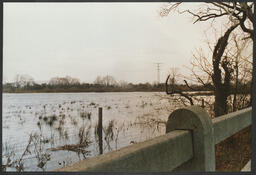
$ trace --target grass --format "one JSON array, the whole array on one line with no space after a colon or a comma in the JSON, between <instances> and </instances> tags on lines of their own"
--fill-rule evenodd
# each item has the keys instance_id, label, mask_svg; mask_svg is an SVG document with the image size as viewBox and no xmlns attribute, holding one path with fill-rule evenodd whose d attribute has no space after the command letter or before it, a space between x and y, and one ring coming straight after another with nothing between
<instances>
[{"instance_id":1,"label":"grass","mask_svg":"<svg viewBox=\"0 0 256 175\"><path fill-rule=\"evenodd\" d=\"M7 162L2 165L2 170L6 172L6 168L10 167L11 168L15 168L16 170L16 171L20 172L24 171L25 167L24 165L24 161L26 158L26 156L31 154L31 150L32 151L35 153L35 157L37 161L37 167L41 168L44 172L46 163L51 159L51 155L49 153L45 152L43 144L44 144L45 139L41 139L42 135L32 134L31 133L27 144L21 156L17 157L15 157L15 155L14 148L6 148L12 150L7 150L7 155L5 155L7 158Z\"/></svg>"},{"instance_id":2,"label":"grass","mask_svg":"<svg viewBox=\"0 0 256 175\"><path fill-rule=\"evenodd\" d=\"M48 145L47 148L51 144L52 149L56 144L55 151L60 150L67 150L75 152L79 155L80 160L80 153L85 158L90 155L90 150L87 149L92 142L90 132L90 127L85 127L88 123L90 126L90 122L86 123L80 123L80 120L74 119L64 111L64 105L58 104L51 108L51 112L55 110L56 107L60 111L58 115L54 114L46 114L46 108L50 106L46 105L42 105L42 112L36 112L35 115L38 120L35 124L35 126L39 127L39 131L42 134L37 134L38 132L31 133L30 140L27 147L21 157L14 157L12 154L8 155L9 159L7 158L2 167L5 171L8 167L16 169L18 171L24 171L27 167L27 162L23 161L24 157L28 154L34 155L33 161L37 161L35 166L36 166L44 171L46 167L46 163L51 159L49 150L44 149L44 146ZM78 142L76 143L70 143L66 142L69 138L68 130L65 129L65 123L69 122L64 118L70 117L71 123L75 126L77 132ZM42 126L46 126L50 127L51 137L52 138L46 139L43 138L42 130ZM81 119L86 120L84 119L91 120L91 112L85 111L81 113ZM65 139L66 144L61 146L54 143L58 139ZM52 136L52 129L55 129L54 132L59 133L59 138ZM19 118L18 116L19 121L23 119L21 117L23 111L17 111ZM49 132L49 128L46 128L45 132ZM72 111L74 110L70 107L68 108ZM74 101L72 101L72 104L77 103ZM83 124L82 128L78 127ZM15 153L15 150L12 152Z\"/></svg>"},{"instance_id":3,"label":"grass","mask_svg":"<svg viewBox=\"0 0 256 175\"><path fill-rule=\"evenodd\" d=\"M43 119L46 123L48 119L47 117L43 117Z\"/></svg>"},{"instance_id":4,"label":"grass","mask_svg":"<svg viewBox=\"0 0 256 175\"><path fill-rule=\"evenodd\" d=\"M89 106L93 106L97 104L93 103L95 102L91 102L89 105Z\"/></svg>"},{"instance_id":5,"label":"grass","mask_svg":"<svg viewBox=\"0 0 256 175\"><path fill-rule=\"evenodd\" d=\"M251 158L251 134L252 130L251 126L248 127L235 134L229 138L223 141L216 145L215 146L216 171L241 171L241 170Z\"/></svg>"},{"instance_id":6,"label":"grass","mask_svg":"<svg viewBox=\"0 0 256 175\"><path fill-rule=\"evenodd\" d=\"M80 116L83 120L86 119L90 120L91 118L91 112L82 111L81 113L80 111Z\"/></svg>"},{"instance_id":7,"label":"grass","mask_svg":"<svg viewBox=\"0 0 256 175\"><path fill-rule=\"evenodd\" d=\"M59 151L63 150L70 151L77 153L77 154L80 160L80 155L81 153L84 159L86 159L88 155L89 156L91 151L88 150L88 148L92 142L90 139L90 134L91 126L90 126L86 128L84 127L80 127L79 129L78 138L78 142L74 144L66 144L61 146L53 147L55 148L50 148L47 150L54 151ZM68 133L66 132L65 131L64 135L67 139L68 137Z\"/></svg>"},{"instance_id":8,"label":"grass","mask_svg":"<svg viewBox=\"0 0 256 175\"><path fill-rule=\"evenodd\" d=\"M57 120L57 116L56 115L52 115L51 117L50 115L50 120L55 121Z\"/></svg>"},{"instance_id":9,"label":"grass","mask_svg":"<svg viewBox=\"0 0 256 175\"><path fill-rule=\"evenodd\" d=\"M73 117L71 120L71 123L75 126L77 126L78 123L77 122Z\"/></svg>"}]
</instances>

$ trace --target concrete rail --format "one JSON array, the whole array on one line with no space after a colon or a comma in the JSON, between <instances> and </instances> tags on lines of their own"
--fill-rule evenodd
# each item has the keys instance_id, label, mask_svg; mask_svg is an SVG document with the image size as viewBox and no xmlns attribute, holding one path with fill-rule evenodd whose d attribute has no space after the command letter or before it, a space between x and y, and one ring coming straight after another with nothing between
<instances>
[{"instance_id":1,"label":"concrete rail","mask_svg":"<svg viewBox=\"0 0 256 175\"><path fill-rule=\"evenodd\" d=\"M215 144L216 144L229 137L248 126L252 123L252 107L251 107L231 113L215 118L212 120L214 131L214 136Z\"/></svg>"},{"instance_id":2,"label":"concrete rail","mask_svg":"<svg viewBox=\"0 0 256 175\"><path fill-rule=\"evenodd\" d=\"M252 107L249 108L221 116L212 120L203 108L196 106L188 107L176 110L169 116L166 127L166 134L146 141L128 146L102 155L87 159L66 167L55 170L56 171L89 171L112 172L149 172L184 171L215 171L215 144L216 144L252 124Z\"/></svg>"},{"instance_id":3,"label":"concrete rail","mask_svg":"<svg viewBox=\"0 0 256 175\"><path fill-rule=\"evenodd\" d=\"M193 157L192 140L190 131L185 131L177 130L162 136L136 144L122 148L119 150L113 151L105 154L81 161L73 165L58 169L55 171L96 171L113 172L111 171L120 172L144 172L151 171L156 172L160 170L165 171L171 171L175 168L179 166Z\"/></svg>"}]
</instances>

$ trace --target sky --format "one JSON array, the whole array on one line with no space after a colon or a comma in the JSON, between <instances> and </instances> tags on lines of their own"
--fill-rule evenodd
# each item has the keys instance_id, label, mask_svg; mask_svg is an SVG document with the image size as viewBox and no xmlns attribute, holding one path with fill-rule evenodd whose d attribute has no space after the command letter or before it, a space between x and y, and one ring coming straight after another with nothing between
<instances>
[{"instance_id":1,"label":"sky","mask_svg":"<svg viewBox=\"0 0 256 175\"><path fill-rule=\"evenodd\" d=\"M147 82L152 83L157 81L157 65L154 63L162 63L160 66L160 81L164 82L171 67L177 67L181 73L188 74L189 70L184 66L190 66L192 55L196 48L204 46L205 37L204 33L209 27L209 23L199 23L193 24L192 16L173 13L165 17L160 17L159 12L166 3L4 3L3 44L3 82L11 82L17 74L24 74L32 76L38 82L47 81L56 76L63 77L67 75L73 77L78 78L83 82L91 83L99 76L111 75L118 81L123 80L133 83L143 83ZM198 3L188 3L184 5L191 8L197 7Z\"/></svg>"}]
</instances>

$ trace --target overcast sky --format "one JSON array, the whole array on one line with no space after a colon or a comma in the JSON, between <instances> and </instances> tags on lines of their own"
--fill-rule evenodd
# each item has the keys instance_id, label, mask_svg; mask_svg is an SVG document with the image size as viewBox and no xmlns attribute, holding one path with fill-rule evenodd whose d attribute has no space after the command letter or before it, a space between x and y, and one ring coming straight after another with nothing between
<instances>
[{"instance_id":1,"label":"overcast sky","mask_svg":"<svg viewBox=\"0 0 256 175\"><path fill-rule=\"evenodd\" d=\"M114 76L117 81L122 80L133 83L146 82L153 82L157 80L156 62L161 62L161 82L165 80L170 67L179 67L182 74L188 72L182 65L189 66L193 51L204 44L205 37L204 32L208 26L206 23L198 23L194 24L190 15L181 15L173 13L166 17L159 17L159 11L164 3L4 3L4 10L3 71L3 75L4 81L13 81L16 74L27 74L33 77L37 81L44 81L56 76L65 76L67 75L78 78L83 82L92 83L97 76L102 76L109 75ZM199 4L194 3L187 3L186 6L193 8Z\"/></svg>"}]
</instances>

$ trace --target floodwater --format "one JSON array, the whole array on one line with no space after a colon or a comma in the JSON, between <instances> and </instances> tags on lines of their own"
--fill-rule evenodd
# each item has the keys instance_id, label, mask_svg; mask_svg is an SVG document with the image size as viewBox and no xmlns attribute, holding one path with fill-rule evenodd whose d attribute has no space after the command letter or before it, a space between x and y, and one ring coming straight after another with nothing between
<instances>
[{"instance_id":1,"label":"floodwater","mask_svg":"<svg viewBox=\"0 0 256 175\"><path fill-rule=\"evenodd\" d=\"M2 160L4 165L8 160L14 164L6 169L8 171L16 171L15 166L17 162L22 163L25 171L48 171L72 164L82 159L98 155L99 151L96 131L98 119L98 108L103 107L103 151L104 153L146 140L161 135L165 133L165 126L164 122L166 122L170 113L174 110L183 106L183 104L171 98L164 93L154 92L116 92L112 93L35 93L15 94L3 93L2 136ZM82 149L86 152L75 152L74 150L60 149L52 149L67 145L74 145L81 144L83 140L88 140L88 145ZM35 135L33 140L29 143L30 134ZM21 161L14 162L22 157Z\"/></svg>"}]
</instances>

